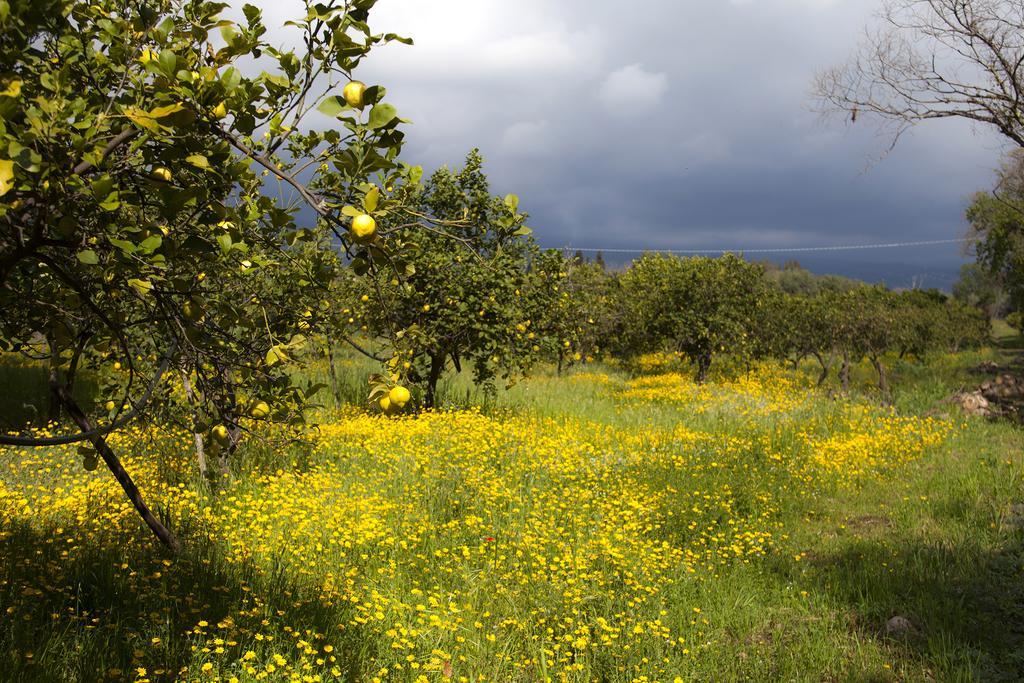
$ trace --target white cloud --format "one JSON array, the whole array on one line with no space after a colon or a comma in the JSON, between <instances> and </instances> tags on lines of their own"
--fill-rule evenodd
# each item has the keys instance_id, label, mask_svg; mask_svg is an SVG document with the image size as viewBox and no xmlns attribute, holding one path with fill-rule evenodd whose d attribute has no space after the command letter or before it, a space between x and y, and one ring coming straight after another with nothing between
<instances>
[{"instance_id":1,"label":"white cloud","mask_svg":"<svg viewBox=\"0 0 1024 683\"><path fill-rule=\"evenodd\" d=\"M380 3L374 14L374 27L409 35L415 40L415 47L404 49L399 46L382 50L370 58L373 68L390 77L414 77L437 81L474 80L489 83L499 80L535 78L570 73L576 76L594 67L601 59L602 43L600 33L570 13L560 12L542 0L521 0L515 3L474 0L437 0L433 2L418 0L392 0Z\"/></svg>"},{"instance_id":2,"label":"white cloud","mask_svg":"<svg viewBox=\"0 0 1024 683\"><path fill-rule=\"evenodd\" d=\"M647 71L639 64L632 64L611 72L602 83L599 93L600 100L610 112L628 114L651 109L660 102L668 87L668 79L667 74Z\"/></svg>"},{"instance_id":3,"label":"white cloud","mask_svg":"<svg viewBox=\"0 0 1024 683\"><path fill-rule=\"evenodd\" d=\"M388 87L388 99L410 120L405 158L431 169L445 163L458 166L468 148L481 147L495 193L518 193L543 244L688 246L705 241L752 244L755 236L784 243L797 230L805 243L830 243L838 229L846 241L882 241L896 233L907 239L957 236L963 220L962 196L991 184L990 168L998 163L998 144L983 130L977 135L950 123L921 126L881 162L870 165L889 141L875 136L870 122L821 121L808 105L809 83L817 70L848 59L879 0L634 0L625 13L620 3L583 0L380 0L370 18L374 30L412 36L416 46L391 45L375 51L358 70L359 79ZM295 44L295 34L280 25L303 12L303 0L248 0L265 8L271 44ZM243 0L230 0L237 16Z\"/></svg>"}]
</instances>

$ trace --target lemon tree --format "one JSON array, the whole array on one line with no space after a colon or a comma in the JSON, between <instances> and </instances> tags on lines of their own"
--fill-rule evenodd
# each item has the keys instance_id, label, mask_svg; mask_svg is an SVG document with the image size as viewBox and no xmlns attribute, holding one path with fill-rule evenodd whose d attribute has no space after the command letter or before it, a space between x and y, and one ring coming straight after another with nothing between
<instances>
[{"instance_id":1,"label":"lemon tree","mask_svg":"<svg viewBox=\"0 0 1024 683\"><path fill-rule=\"evenodd\" d=\"M491 195L480 154L475 150L467 155L464 166L455 172L446 167L436 171L411 199L421 213L443 223L441 228L420 223L410 226L398 240L396 268L369 268L376 253L371 252L369 262L356 264L366 275L353 271L350 290L351 323L359 333L383 340L396 351L384 374L371 378L373 402L389 396L387 411L400 407L391 393L393 386L422 386L422 406L435 406L439 379L450 369L472 368L475 380L487 388L499 376L511 381L534 363L547 343L536 316L558 296L552 280L565 270L538 267L555 257L542 255L523 223L526 216L518 211L518 199L512 195L501 198ZM381 229L395 231L393 217Z\"/></svg>"},{"instance_id":2,"label":"lemon tree","mask_svg":"<svg viewBox=\"0 0 1024 683\"><path fill-rule=\"evenodd\" d=\"M77 426L77 433L42 438L33 434L2 436L3 443L27 446L86 441L112 471L143 518L165 544L174 547L177 541L150 511L104 437L135 418L152 417L175 403L188 404L195 429L229 451L251 420L296 420L310 387L295 387L286 366L301 354L326 287L343 263L388 251L383 237L367 226L398 210L415 177L397 159L403 140L398 114L380 86L352 86L353 72L373 47L405 38L373 32L367 22L374 0L309 2L287 26L303 49L286 51L268 42L260 9L247 3L238 22L225 17L226 4L207 0L132 2L128 0L0 0L0 289L0 346L50 363L52 392ZM107 393L96 407L78 404L69 388L81 367L100 375ZM272 192L268 179L289 192ZM310 218L299 221L300 205Z\"/></svg>"},{"instance_id":3,"label":"lemon tree","mask_svg":"<svg viewBox=\"0 0 1024 683\"><path fill-rule=\"evenodd\" d=\"M740 358L748 357L754 349L753 335L757 311L763 305L767 285L762 267L731 254L716 258L697 257L685 258L670 255L648 254L635 261L621 278L625 325L623 332L625 345L633 354L668 349L685 354L695 366L697 381L704 382L715 354L727 353Z\"/></svg>"}]
</instances>

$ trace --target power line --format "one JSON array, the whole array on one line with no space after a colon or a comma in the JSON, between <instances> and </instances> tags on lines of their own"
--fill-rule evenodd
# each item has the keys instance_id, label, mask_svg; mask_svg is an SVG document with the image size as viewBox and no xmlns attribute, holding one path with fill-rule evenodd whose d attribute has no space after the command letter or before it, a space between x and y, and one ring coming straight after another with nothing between
<instances>
[{"instance_id":1,"label":"power line","mask_svg":"<svg viewBox=\"0 0 1024 683\"><path fill-rule=\"evenodd\" d=\"M561 250L570 251L616 253L636 253L651 252L681 254L768 253L784 253L857 250L866 249L899 248L974 242L979 238L971 237L951 239L871 244L800 247L758 248L746 249L739 248L717 249L670 249L648 248L631 249L619 248L587 248L566 246Z\"/></svg>"}]
</instances>

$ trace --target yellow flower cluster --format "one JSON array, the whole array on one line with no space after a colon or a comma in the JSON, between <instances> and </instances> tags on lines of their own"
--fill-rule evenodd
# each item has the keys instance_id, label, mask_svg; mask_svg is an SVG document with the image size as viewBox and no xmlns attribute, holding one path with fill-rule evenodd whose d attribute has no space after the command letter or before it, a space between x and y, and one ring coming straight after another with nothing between
<instances>
[{"instance_id":1,"label":"yellow flower cluster","mask_svg":"<svg viewBox=\"0 0 1024 683\"><path fill-rule=\"evenodd\" d=\"M150 556L152 542L108 472L83 472L73 446L30 451L0 448L0 538L10 562L0 579L0 607L27 631L70 632L83 643L114 637L133 643L132 660L120 664L110 678L213 680L417 680L673 680L705 646L709 624L701 606L687 603L688 587L714 580L732 565L757 561L786 542L781 510L811 491L828 490L918 458L949 435L949 423L894 415L862 404L839 404L809 415L804 387L777 370L759 369L746 378L701 387L677 373L627 380L581 373L568 382L593 382L613 400L640 414L652 400L681 408L675 419L640 426L525 414L490 416L477 411L439 412L394 419L349 409L335 414L290 448L304 455L248 464L216 494L199 490L188 435L141 428L113 439L147 499L182 533L189 551L176 560ZM682 417L712 409L732 412L735 429L711 431ZM20 655L37 663L41 656L24 650ZM113 605L105 590L122 597Z\"/></svg>"},{"instance_id":2,"label":"yellow flower cluster","mask_svg":"<svg viewBox=\"0 0 1024 683\"><path fill-rule=\"evenodd\" d=\"M776 366L766 364L758 366L734 379L724 379L711 383L697 384L690 374L668 373L642 376L628 382L621 392L623 400L666 402L685 406L688 412L700 414L727 412L732 415L741 417L790 412L807 403L811 396L809 388L801 385L794 377L785 373Z\"/></svg>"}]
</instances>

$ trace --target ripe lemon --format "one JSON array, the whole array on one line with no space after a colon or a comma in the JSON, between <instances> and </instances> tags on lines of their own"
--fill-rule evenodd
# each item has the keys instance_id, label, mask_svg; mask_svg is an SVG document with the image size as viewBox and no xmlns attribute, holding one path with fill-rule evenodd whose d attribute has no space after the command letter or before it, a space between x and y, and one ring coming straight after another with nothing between
<instances>
[{"instance_id":1,"label":"ripe lemon","mask_svg":"<svg viewBox=\"0 0 1024 683\"><path fill-rule=\"evenodd\" d=\"M382 410L386 413L390 411L391 403L389 396L385 396L379 399L378 404Z\"/></svg>"},{"instance_id":2,"label":"ripe lemon","mask_svg":"<svg viewBox=\"0 0 1024 683\"><path fill-rule=\"evenodd\" d=\"M357 242L367 242L373 239L376 232L376 222L369 214L360 214L352 219L351 230Z\"/></svg>"},{"instance_id":3,"label":"ripe lemon","mask_svg":"<svg viewBox=\"0 0 1024 683\"><path fill-rule=\"evenodd\" d=\"M259 401L251 407L249 413L251 417L259 419L267 417L270 413L270 407L265 401Z\"/></svg>"},{"instance_id":4,"label":"ripe lemon","mask_svg":"<svg viewBox=\"0 0 1024 683\"><path fill-rule=\"evenodd\" d=\"M408 389L402 386L396 386L390 390L388 396L390 402L399 408L402 408L410 399L411 395Z\"/></svg>"},{"instance_id":5,"label":"ripe lemon","mask_svg":"<svg viewBox=\"0 0 1024 683\"><path fill-rule=\"evenodd\" d=\"M225 102L222 101L213 109L212 113L215 118L218 119L224 118L227 114L227 108Z\"/></svg>"},{"instance_id":6,"label":"ripe lemon","mask_svg":"<svg viewBox=\"0 0 1024 683\"><path fill-rule=\"evenodd\" d=\"M211 432L212 437L217 444L221 446L227 446L230 442L230 436L227 427L223 425L216 425Z\"/></svg>"},{"instance_id":7,"label":"ripe lemon","mask_svg":"<svg viewBox=\"0 0 1024 683\"><path fill-rule=\"evenodd\" d=\"M113 411L116 406L115 402L113 400L109 400L105 402L104 407L107 412Z\"/></svg>"},{"instance_id":8,"label":"ripe lemon","mask_svg":"<svg viewBox=\"0 0 1024 683\"><path fill-rule=\"evenodd\" d=\"M164 182L170 182L173 176L170 170L165 167L156 167L152 172L151 176L155 179Z\"/></svg>"},{"instance_id":9,"label":"ripe lemon","mask_svg":"<svg viewBox=\"0 0 1024 683\"><path fill-rule=\"evenodd\" d=\"M364 97L366 86L362 81L353 80L345 85L342 92L343 97L348 105L352 107L361 109L365 104Z\"/></svg>"}]
</instances>

